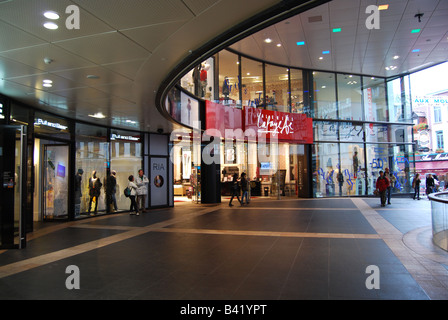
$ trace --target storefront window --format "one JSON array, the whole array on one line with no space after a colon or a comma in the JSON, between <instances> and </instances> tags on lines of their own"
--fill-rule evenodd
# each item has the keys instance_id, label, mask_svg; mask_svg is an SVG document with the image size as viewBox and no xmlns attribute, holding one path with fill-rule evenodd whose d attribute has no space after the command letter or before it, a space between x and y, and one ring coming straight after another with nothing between
<instances>
[{"instance_id":1,"label":"storefront window","mask_svg":"<svg viewBox=\"0 0 448 320\"><path fill-rule=\"evenodd\" d=\"M363 89L364 103L365 121L389 121L388 109L386 102L386 92L384 79L380 78L370 77L363 77Z\"/></svg>"},{"instance_id":2,"label":"storefront window","mask_svg":"<svg viewBox=\"0 0 448 320\"><path fill-rule=\"evenodd\" d=\"M214 68L214 59L215 58L211 57L195 67L189 72L181 79L180 83L183 88L191 93L196 96L204 99L211 100L214 95L214 76L213 72Z\"/></svg>"},{"instance_id":3,"label":"storefront window","mask_svg":"<svg viewBox=\"0 0 448 320\"><path fill-rule=\"evenodd\" d=\"M313 72L314 86L314 106L312 114L313 118L324 119L337 119L337 108L335 88L335 73L317 72Z\"/></svg>"},{"instance_id":4,"label":"storefront window","mask_svg":"<svg viewBox=\"0 0 448 320\"><path fill-rule=\"evenodd\" d=\"M265 65L266 87L266 108L270 110L285 112L290 112L290 108L289 80L288 69L267 64Z\"/></svg>"},{"instance_id":5,"label":"storefront window","mask_svg":"<svg viewBox=\"0 0 448 320\"><path fill-rule=\"evenodd\" d=\"M75 217L78 218L84 214L94 214L96 208L97 212L105 211L106 207L105 202L105 195L104 188L99 189L99 195L93 192L89 194L89 179L93 178L93 172L96 172L96 177L101 183L104 186L108 165L109 167L109 145L107 137L107 129L99 127L81 124L76 124L76 168L77 174L82 172L81 180L79 186L80 193L78 193L75 199Z\"/></svg>"},{"instance_id":6,"label":"storefront window","mask_svg":"<svg viewBox=\"0 0 448 320\"><path fill-rule=\"evenodd\" d=\"M409 76L404 76L387 82L388 105L389 115L389 122L412 122L410 100L410 87Z\"/></svg>"},{"instance_id":7,"label":"storefront window","mask_svg":"<svg viewBox=\"0 0 448 320\"><path fill-rule=\"evenodd\" d=\"M260 62L252 60L253 59L241 58L242 70L242 97L243 105L245 106L260 107L264 106L263 76L263 64Z\"/></svg>"},{"instance_id":8,"label":"storefront window","mask_svg":"<svg viewBox=\"0 0 448 320\"><path fill-rule=\"evenodd\" d=\"M316 141L333 141L337 142L338 140L338 129L339 125L338 122L324 121L313 121L314 139Z\"/></svg>"},{"instance_id":9,"label":"storefront window","mask_svg":"<svg viewBox=\"0 0 448 320\"><path fill-rule=\"evenodd\" d=\"M303 71L295 69L290 69L291 94L291 111L289 112L296 113L304 113L310 116L310 110L304 106L303 87Z\"/></svg>"},{"instance_id":10,"label":"storefront window","mask_svg":"<svg viewBox=\"0 0 448 320\"><path fill-rule=\"evenodd\" d=\"M364 151L364 144L340 143L340 154L341 164L336 176L337 194L341 196L364 195L366 191L365 176ZM338 175L340 171L342 177Z\"/></svg>"},{"instance_id":11,"label":"storefront window","mask_svg":"<svg viewBox=\"0 0 448 320\"><path fill-rule=\"evenodd\" d=\"M239 63L239 59L238 55L232 53L226 50L220 52L218 57L219 61L219 101L215 101L225 105L236 106L241 106L241 102L239 94L240 90Z\"/></svg>"},{"instance_id":12,"label":"storefront window","mask_svg":"<svg viewBox=\"0 0 448 320\"><path fill-rule=\"evenodd\" d=\"M363 120L362 104L361 77L357 76L342 74L338 74L337 77L338 101L339 111L339 119L348 120Z\"/></svg>"},{"instance_id":13,"label":"storefront window","mask_svg":"<svg viewBox=\"0 0 448 320\"><path fill-rule=\"evenodd\" d=\"M379 171L384 171L387 167L392 174L393 174L394 178L393 192L410 192L410 172L413 172L414 167L410 160L412 145L399 145L377 144L367 144L367 158L368 180L368 194L372 194L375 189L376 181L379 175Z\"/></svg>"},{"instance_id":14,"label":"storefront window","mask_svg":"<svg viewBox=\"0 0 448 320\"><path fill-rule=\"evenodd\" d=\"M130 204L129 199L125 197L123 191L127 186L129 181L128 178L131 175L138 176L138 170L142 168L142 144L140 134L136 132L120 131L113 130L111 134L111 157L110 168L111 174L115 173L116 184L115 193L111 192L112 197L110 202L112 205L111 210L129 210ZM113 199L115 198L117 207L116 208ZM105 187L108 186L107 182Z\"/></svg>"},{"instance_id":15,"label":"storefront window","mask_svg":"<svg viewBox=\"0 0 448 320\"><path fill-rule=\"evenodd\" d=\"M313 145L312 155L313 177L313 197L328 197L335 196L337 180L337 171L339 164L339 160L338 143L317 143Z\"/></svg>"}]
</instances>

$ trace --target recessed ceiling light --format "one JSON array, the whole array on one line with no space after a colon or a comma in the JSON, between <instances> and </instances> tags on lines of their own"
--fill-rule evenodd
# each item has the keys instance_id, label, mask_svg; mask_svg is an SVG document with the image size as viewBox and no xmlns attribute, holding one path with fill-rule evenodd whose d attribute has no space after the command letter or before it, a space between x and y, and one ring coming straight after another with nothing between
<instances>
[{"instance_id":1,"label":"recessed ceiling light","mask_svg":"<svg viewBox=\"0 0 448 320\"><path fill-rule=\"evenodd\" d=\"M87 75L87 78L90 79L99 79L100 77L96 75Z\"/></svg>"},{"instance_id":2,"label":"recessed ceiling light","mask_svg":"<svg viewBox=\"0 0 448 320\"><path fill-rule=\"evenodd\" d=\"M411 30L411 33L418 33L422 30L420 29L415 29Z\"/></svg>"},{"instance_id":3,"label":"recessed ceiling light","mask_svg":"<svg viewBox=\"0 0 448 320\"><path fill-rule=\"evenodd\" d=\"M325 55L326 54L330 54L330 51L324 51L321 53Z\"/></svg>"},{"instance_id":4,"label":"recessed ceiling light","mask_svg":"<svg viewBox=\"0 0 448 320\"><path fill-rule=\"evenodd\" d=\"M399 58L398 54L397 56L396 54L393 58L394 60L395 58L395 60Z\"/></svg>"},{"instance_id":5,"label":"recessed ceiling light","mask_svg":"<svg viewBox=\"0 0 448 320\"><path fill-rule=\"evenodd\" d=\"M44 14L45 17L52 20L56 20L60 18L59 14L53 11L46 11Z\"/></svg>"},{"instance_id":6,"label":"recessed ceiling light","mask_svg":"<svg viewBox=\"0 0 448 320\"><path fill-rule=\"evenodd\" d=\"M58 29L58 25L56 23L52 22L46 22L45 24L44 22L44 27L51 30L55 30Z\"/></svg>"},{"instance_id":7,"label":"recessed ceiling light","mask_svg":"<svg viewBox=\"0 0 448 320\"><path fill-rule=\"evenodd\" d=\"M331 31L334 33L337 33L342 31L342 29L340 28L335 28Z\"/></svg>"},{"instance_id":8,"label":"recessed ceiling light","mask_svg":"<svg viewBox=\"0 0 448 320\"><path fill-rule=\"evenodd\" d=\"M275 46L279 47L283 46L279 43Z\"/></svg>"},{"instance_id":9,"label":"recessed ceiling light","mask_svg":"<svg viewBox=\"0 0 448 320\"><path fill-rule=\"evenodd\" d=\"M49 88L53 87L52 86L52 84L50 83L43 83L43 86Z\"/></svg>"},{"instance_id":10,"label":"recessed ceiling light","mask_svg":"<svg viewBox=\"0 0 448 320\"><path fill-rule=\"evenodd\" d=\"M382 5L378 6L378 10L387 10L389 6L388 4L384 4L386 5Z\"/></svg>"},{"instance_id":11,"label":"recessed ceiling light","mask_svg":"<svg viewBox=\"0 0 448 320\"><path fill-rule=\"evenodd\" d=\"M298 47L299 46L305 45L305 42L304 41L300 41L296 43Z\"/></svg>"},{"instance_id":12,"label":"recessed ceiling light","mask_svg":"<svg viewBox=\"0 0 448 320\"><path fill-rule=\"evenodd\" d=\"M323 57L319 57L319 60L323 60Z\"/></svg>"},{"instance_id":13,"label":"recessed ceiling light","mask_svg":"<svg viewBox=\"0 0 448 320\"><path fill-rule=\"evenodd\" d=\"M250 73L248 71L247 76L250 76Z\"/></svg>"},{"instance_id":14,"label":"recessed ceiling light","mask_svg":"<svg viewBox=\"0 0 448 320\"><path fill-rule=\"evenodd\" d=\"M42 81L44 82L43 83L51 84L54 82L52 80L46 79Z\"/></svg>"},{"instance_id":15,"label":"recessed ceiling light","mask_svg":"<svg viewBox=\"0 0 448 320\"><path fill-rule=\"evenodd\" d=\"M420 49L414 49L411 51L415 53L420 51Z\"/></svg>"},{"instance_id":16,"label":"recessed ceiling light","mask_svg":"<svg viewBox=\"0 0 448 320\"><path fill-rule=\"evenodd\" d=\"M268 38L267 37L264 41L264 42L269 43L273 42L272 41L272 39Z\"/></svg>"}]
</instances>

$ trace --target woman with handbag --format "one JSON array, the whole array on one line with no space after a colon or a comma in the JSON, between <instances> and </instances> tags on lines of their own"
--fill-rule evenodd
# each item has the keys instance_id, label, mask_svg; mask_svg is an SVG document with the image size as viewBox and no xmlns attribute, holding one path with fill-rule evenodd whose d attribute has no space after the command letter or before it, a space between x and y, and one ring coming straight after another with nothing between
<instances>
[{"instance_id":1,"label":"woman with handbag","mask_svg":"<svg viewBox=\"0 0 448 320\"><path fill-rule=\"evenodd\" d=\"M129 180L128 185L129 190L130 188L130 193L129 197L131 201L130 210L130 215L135 215L139 216L139 213L136 200L137 190L138 188L134 181L134 176L132 175L130 175L128 179Z\"/></svg>"}]
</instances>

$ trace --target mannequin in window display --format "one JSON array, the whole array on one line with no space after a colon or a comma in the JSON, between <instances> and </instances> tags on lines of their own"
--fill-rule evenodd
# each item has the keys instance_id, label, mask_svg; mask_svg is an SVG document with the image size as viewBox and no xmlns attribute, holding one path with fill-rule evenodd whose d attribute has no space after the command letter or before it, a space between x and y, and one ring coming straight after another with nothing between
<instances>
[{"instance_id":1,"label":"mannequin in window display","mask_svg":"<svg viewBox=\"0 0 448 320\"><path fill-rule=\"evenodd\" d=\"M201 66L200 77L200 95L201 97L205 97L207 84L207 72L209 68L208 64L204 64Z\"/></svg>"},{"instance_id":2,"label":"mannequin in window display","mask_svg":"<svg viewBox=\"0 0 448 320\"><path fill-rule=\"evenodd\" d=\"M77 173L75 176L75 216L79 216L80 212L81 201L82 193L82 188L81 184L83 172L83 169L78 169Z\"/></svg>"},{"instance_id":3,"label":"mannequin in window display","mask_svg":"<svg viewBox=\"0 0 448 320\"><path fill-rule=\"evenodd\" d=\"M227 76L225 76L222 88L222 93L226 101L227 100L228 100L230 92L230 88L229 81Z\"/></svg>"},{"instance_id":4,"label":"mannequin in window display","mask_svg":"<svg viewBox=\"0 0 448 320\"><path fill-rule=\"evenodd\" d=\"M89 180L89 194L90 198L88 210L89 215L91 212L92 203L93 201L95 206L94 210L94 213L90 214L93 215L97 213L98 204L101 191L102 184L100 180L96 175L96 171L94 170L90 179Z\"/></svg>"},{"instance_id":5,"label":"mannequin in window display","mask_svg":"<svg viewBox=\"0 0 448 320\"><path fill-rule=\"evenodd\" d=\"M195 96L199 96L200 90L200 79L201 65L198 65L198 66L194 68L192 75L194 87L194 92Z\"/></svg>"},{"instance_id":6,"label":"mannequin in window display","mask_svg":"<svg viewBox=\"0 0 448 320\"><path fill-rule=\"evenodd\" d=\"M116 192L116 183L117 185L116 178L116 171L112 170L110 175L106 180L106 209L112 212L117 211Z\"/></svg>"},{"instance_id":7,"label":"mannequin in window display","mask_svg":"<svg viewBox=\"0 0 448 320\"><path fill-rule=\"evenodd\" d=\"M353 164L354 176L355 180L357 178L358 166L359 163L358 158L358 153L359 152L355 151L353 157Z\"/></svg>"}]
</instances>

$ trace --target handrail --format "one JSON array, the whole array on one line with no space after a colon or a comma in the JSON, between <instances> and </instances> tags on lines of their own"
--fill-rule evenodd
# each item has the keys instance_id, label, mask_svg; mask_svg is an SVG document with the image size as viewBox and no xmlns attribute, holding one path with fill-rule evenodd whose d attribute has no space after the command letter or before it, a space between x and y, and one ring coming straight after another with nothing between
<instances>
[{"instance_id":1,"label":"handrail","mask_svg":"<svg viewBox=\"0 0 448 320\"><path fill-rule=\"evenodd\" d=\"M438 192L438 193L427 195L431 202L432 227L433 239L433 243L442 249L448 252L448 192Z\"/></svg>"},{"instance_id":2,"label":"handrail","mask_svg":"<svg viewBox=\"0 0 448 320\"><path fill-rule=\"evenodd\" d=\"M448 204L448 192L439 192L437 193L429 194L428 197L430 200L444 203ZM447 196L443 198L439 198L439 196Z\"/></svg>"}]
</instances>

